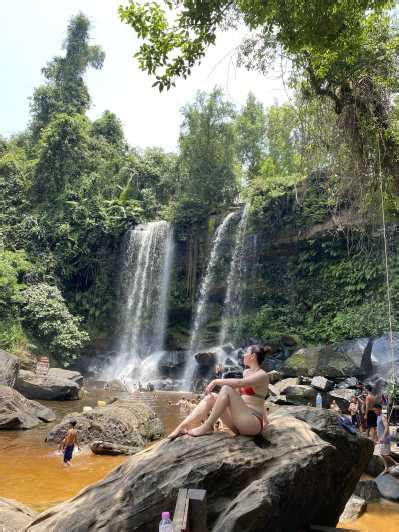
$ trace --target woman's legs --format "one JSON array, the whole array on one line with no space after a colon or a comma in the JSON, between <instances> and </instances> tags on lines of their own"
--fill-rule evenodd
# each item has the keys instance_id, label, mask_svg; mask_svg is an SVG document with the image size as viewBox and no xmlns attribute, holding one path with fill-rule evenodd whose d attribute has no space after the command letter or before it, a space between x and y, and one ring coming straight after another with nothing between
<instances>
[{"instance_id":1,"label":"woman's legs","mask_svg":"<svg viewBox=\"0 0 399 532\"><path fill-rule=\"evenodd\" d=\"M230 386L224 385L220 392L209 416L201 426L194 429L189 433L195 436L200 436L210 432L215 421L226 413L226 409L229 408L232 422L235 428L243 435L254 435L259 433L259 420L251 412L240 396Z\"/></svg>"},{"instance_id":2,"label":"woman's legs","mask_svg":"<svg viewBox=\"0 0 399 532\"><path fill-rule=\"evenodd\" d=\"M173 439L178 436L186 433L186 428L190 425L196 422L199 424L206 419L209 413L212 409L216 401L216 394L211 393L207 395L194 409L178 426L168 437L169 439Z\"/></svg>"}]
</instances>

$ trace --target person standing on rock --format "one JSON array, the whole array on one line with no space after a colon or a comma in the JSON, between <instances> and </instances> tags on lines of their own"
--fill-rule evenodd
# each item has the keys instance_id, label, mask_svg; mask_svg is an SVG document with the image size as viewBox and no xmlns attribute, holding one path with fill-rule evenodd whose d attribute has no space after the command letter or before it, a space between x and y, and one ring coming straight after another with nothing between
<instances>
[{"instance_id":1,"label":"person standing on rock","mask_svg":"<svg viewBox=\"0 0 399 532\"><path fill-rule=\"evenodd\" d=\"M377 418L377 436L378 450L384 461L385 467L383 474L389 473L389 467L398 465L396 461L391 457L391 438L389 430L389 424L386 418L382 413L382 406L379 404L375 404L374 408Z\"/></svg>"},{"instance_id":2,"label":"person standing on rock","mask_svg":"<svg viewBox=\"0 0 399 532\"><path fill-rule=\"evenodd\" d=\"M367 394L365 401L365 411L364 418L366 422L367 426L367 436L371 436L371 437L375 442L376 438L377 416L375 410L374 410L376 402L376 398L372 392L372 388L370 385L366 385L365 387Z\"/></svg>"},{"instance_id":3,"label":"person standing on rock","mask_svg":"<svg viewBox=\"0 0 399 532\"><path fill-rule=\"evenodd\" d=\"M63 452L63 461L65 466L69 466L72 459L74 447L76 443L78 450L80 450L78 439L78 434L76 428L76 421L70 421L70 427L68 430L66 435L61 444Z\"/></svg>"},{"instance_id":4,"label":"person standing on rock","mask_svg":"<svg viewBox=\"0 0 399 532\"><path fill-rule=\"evenodd\" d=\"M244 370L243 379L216 379L210 382L206 389L205 397L192 412L168 437L171 440L183 435L200 436L210 433L217 420L221 419L224 425L237 434L252 436L262 432L267 423L264 410L264 402L268 392L269 379L267 374L261 367L266 355L270 354L272 349L268 346L264 347L253 345L248 348L244 356L244 363L248 369ZM219 394L211 392L217 386L221 387ZM190 426L195 428L188 430Z\"/></svg>"}]
</instances>

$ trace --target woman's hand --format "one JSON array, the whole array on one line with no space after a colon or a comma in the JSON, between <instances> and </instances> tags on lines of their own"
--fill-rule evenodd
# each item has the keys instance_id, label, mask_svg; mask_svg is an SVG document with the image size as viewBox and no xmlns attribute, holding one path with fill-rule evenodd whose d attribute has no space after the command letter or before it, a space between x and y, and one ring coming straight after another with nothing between
<instances>
[{"instance_id":1,"label":"woman's hand","mask_svg":"<svg viewBox=\"0 0 399 532\"><path fill-rule=\"evenodd\" d=\"M206 390L206 394L207 394L211 393L215 386L220 385L220 380L218 379L214 379L207 385Z\"/></svg>"}]
</instances>

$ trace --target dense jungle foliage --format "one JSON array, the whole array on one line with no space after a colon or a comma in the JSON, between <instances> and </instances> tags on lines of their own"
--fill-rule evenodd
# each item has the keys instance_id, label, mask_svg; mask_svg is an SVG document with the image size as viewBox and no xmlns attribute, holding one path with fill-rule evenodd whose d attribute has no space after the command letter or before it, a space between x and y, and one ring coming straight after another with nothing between
<instances>
[{"instance_id":1,"label":"dense jungle foliage","mask_svg":"<svg viewBox=\"0 0 399 532\"><path fill-rule=\"evenodd\" d=\"M186 345L194 299L209 250L209 241L216 224L227 211L248 200L251 204L250 240L259 243L251 256L243 318L237 326L237 337L277 338L289 333L308 343L375 334L387 329L385 291L380 228L380 176L390 227L390 268L394 294L399 283L399 271L394 251L397 204L399 109L396 99L398 38L387 1L328 2L332 9L319 14L321 32L314 32L314 2L294 9L290 2L173 2L180 8L179 25L170 30L157 3L140 6L133 2L120 13L151 44L139 52L142 67L156 76L159 87L169 87L177 76L185 76L215 38L217 26L237 23L241 16L257 34L242 45L239 60L263 70L271 52L288 54L293 66L292 81L294 96L291 102L265 109L251 93L242 109L235 107L217 87L209 94L199 92L183 109L178 153L167 153L160 147L142 150L127 145L120 120L109 110L93 122L86 115L91 100L83 78L88 68L101 69L105 53L89 41L90 22L82 13L72 19L68 26L63 55L55 57L43 68L44 82L31 97L31 122L23 133L0 141L0 347L18 353L31 352L48 354L66 366L99 337L111 337L117 314L116 288L121 241L125 232L137 224L156 219L167 219L174 224L179 253L171 290L169 344L176 348ZM171 54L175 49L181 50L182 57ZM399 308L396 294L393 308Z\"/></svg>"}]
</instances>

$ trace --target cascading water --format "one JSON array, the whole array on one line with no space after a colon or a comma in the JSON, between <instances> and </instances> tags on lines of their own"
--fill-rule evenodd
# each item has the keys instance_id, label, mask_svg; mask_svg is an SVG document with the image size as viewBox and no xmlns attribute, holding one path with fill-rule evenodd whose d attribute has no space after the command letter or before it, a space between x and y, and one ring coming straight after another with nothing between
<instances>
[{"instance_id":1,"label":"cascading water","mask_svg":"<svg viewBox=\"0 0 399 532\"><path fill-rule=\"evenodd\" d=\"M149 375L142 375L141 367L143 359L151 354L160 352L163 347L167 315L167 305L171 267L173 256L173 231L170 225L165 220L141 225L127 233L124 257L124 263L120 281L121 291L121 330L117 350L118 354L106 372L106 378L122 377L132 380L145 379Z\"/></svg>"},{"instance_id":2,"label":"cascading water","mask_svg":"<svg viewBox=\"0 0 399 532\"><path fill-rule=\"evenodd\" d=\"M230 230L230 226L237 214L236 212L228 214L223 221L218 227L215 233L210 256L206 271L201 283L198 302L196 307L195 316L191 332L191 337L187 363L184 378L184 384L185 388L190 388L196 365L193 355L198 348L201 340L202 327L206 323L208 311L208 304L210 292L213 285L213 281L215 276L216 268L221 257L222 246Z\"/></svg>"},{"instance_id":3,"label":"cascading water","mask_svg":"<svg viewBox=\"0 0 399 532\"><path fill-rule=\"evenodd\" d=\"M242 291L246 270L245 243L249 214L249 205L246 204L241 216L237 229L235 245L230 266L230 271L228 276L226 293L223 307L222 324L219 337L219 345L223 346L227 340L232 340L230 335L239 318L241 312L242 298Z\"/></svg>"}]
</instances>

